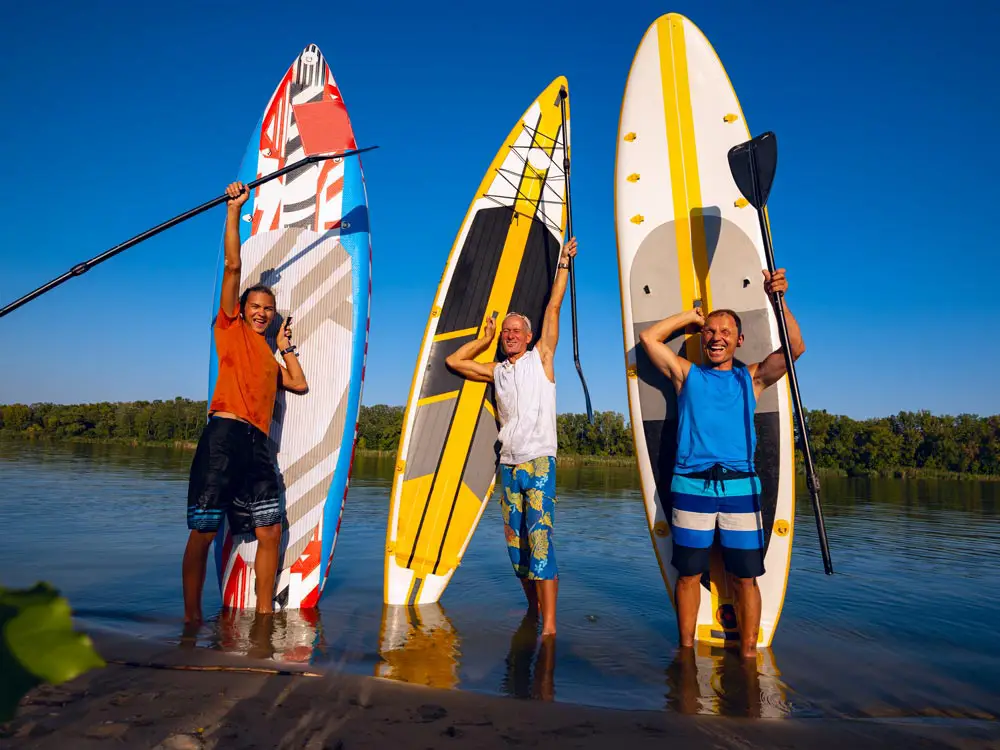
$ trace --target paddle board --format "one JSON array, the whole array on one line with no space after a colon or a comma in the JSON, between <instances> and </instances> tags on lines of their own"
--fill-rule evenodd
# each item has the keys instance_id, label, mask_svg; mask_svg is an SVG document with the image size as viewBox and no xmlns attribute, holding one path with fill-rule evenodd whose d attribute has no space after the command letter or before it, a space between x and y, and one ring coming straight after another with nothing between
<instances>
[{"instance_id":1,"label":"paddle board","mask_svg":"<svg viewBox=\"0 0 1000 750\"><path fill-rule=\"evenodd\" d=\"M424 332L406 408L394 476L386 538L384 599L387 604L422 604L438 601L460 562L494 487L499 458L498 424L492 385L467 381L447 368L444 359L463 345L481 335L486 321L496 312L497 346L481 354L479 361L499 359L499 325L509 310L528 316L537 335L557 267L565 225L564 145L570 141L563 133L559 94L566 81L562 76L553 81L524 112L501 145L474 196L448 258Z\"/></svg>"},{"instance_id":2,"label":"paddle board","mask_svg":"<svg viewBox=\"0 0 1000 750\"><path fill-rule=\"evenodd\" d=\"M691 21L679 14L666 14L650 25L636 52L627 81L620 116L615 169L615 209L629 405L647 520L655 553L672 601L678 571L671 565L670 506L669 490L676 447L676 397L671 383L653 367L638 343L640 332L657 321L701 301L704 311L730 307L742 317L745 342L736 355L745 364L758 362L780 346L776 317L764 291L761 269L767 268L756 211L742 198L728 168L728 149L751 138L741 108L726 72L709 41ZM758 442L755 463L762 484L761 513L766 546L765 573L758 581L763 602L759 644L770 645L780 617L788 577L794 520L794 484L792 410L786 377L761 394L754 419ZM713 645L738 644L739 636L732 586L724 573L716 541L710 575L704 578L695 639ZM668 342L676 353L701 363L700 338L679 333Z\"/></svg>"},{"instance_id":3,"label":"paddle board","mask_svg":"<svg viewBox=\"0 0 1000 750\"><path fill-rule=\"evenodd\" d=\"M317 162L259 186L244 206L241 224L242 291L255 283L266 283L275 291L278 315L266 335L272 349L283 316L292 315L293 336L310 389L305 394L278 392L268 440L282 480L287 521L283 530L274 605L279 608L315 608L323 591L335 547L353 459L364 372L369 319L371 253L366 193L360 158L354 157ZM344 101L324 57L316 45L307 46L288 69L270 99L248 145L237 179L247 183L312 154L337 152L357 147ZM224 608L253 608L256 604L253 562L257 544L252 535L232 535L227 523L216 537L216 561ZM214 320L220 299L224 254L220 251L212 314ZM211 348L209 400L215 385L218 365L213 338Z\"/></svg>"}]
</instances>

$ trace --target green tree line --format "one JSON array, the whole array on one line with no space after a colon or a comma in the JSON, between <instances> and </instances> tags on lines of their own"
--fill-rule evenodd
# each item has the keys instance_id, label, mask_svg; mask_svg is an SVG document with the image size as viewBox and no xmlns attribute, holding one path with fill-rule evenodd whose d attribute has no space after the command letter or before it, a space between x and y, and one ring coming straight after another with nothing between
<instances>
[{"instance_id":1,"label":"green tree line","mask_svg":"<svg viewBox=\"0 0 1000 750\"><path fill-rule=\"evenodd\" d=\"M973 415L937 416L926 411L902 412L892 416L861 420L813 409L805 414L816 467L856 475L904 473L916 471L1000 476L1000 415L981 417ZM177 398L172 400L70 405L46 404L10 404L0 406L0 436L115 441L138 443L196 443L205 422L206 402ZM635 453L630 425L619 412L606 411L594 413L594 424L589 424L584 414L567 413L558 415L559 446L562 454L626 459ZM405 408L380 404L360 407L358 448L392 453L398 446Z\"/></svg>"}]
</instances>

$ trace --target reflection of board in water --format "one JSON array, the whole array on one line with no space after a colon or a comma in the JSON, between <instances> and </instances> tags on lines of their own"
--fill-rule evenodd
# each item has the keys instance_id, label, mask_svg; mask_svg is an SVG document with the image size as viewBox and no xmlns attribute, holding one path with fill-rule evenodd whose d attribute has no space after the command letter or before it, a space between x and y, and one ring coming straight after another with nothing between
<instances>
[{"instance_id":1,"label":"reflection of board in water","mask_svg":"<svg viewBox=\"0 0 1000 750\"><path fill-rule=\"evenodd\" d=\"M438 688L456 688L459 683L459 635L439 603L412 606L384 605L380 641L380 663L376 666L375 676Z\"/></svg>"},{"instance_id":2,"label":"reflection of board in water","mask_svg":"<svg viewBox=\"0 0 1000 750\"><path fill-rule=\"evenodd\" d=\"M699 304L707 312L728 307L741 316L745 341L736 352L741 363L758 362L780 346L776 317L764 291L761 269L766 267L758 219L732 180L727 158L729 148L750 138L734 89L709 42L688 19L673 13L657 19L648 29L636 53L625 90L620 119L615 182L616 221L630 413L651 540L671 599L678 573L671 563L670 486L676 449L677 405L673 386L651 363L638 343L641 332L661 319ZM764 575L758 579L763 604L758 644L770 645L781 613L789 569L794 513L794 486L791 407L786 378L762 393L752 421L758 441L754 462L762 484L761 521L766 550ZM733 585L725 575L716 537L709 576L705 576L696 630L696 640L717 645L739 643ZM701 363L700 337L679 332L666 341L677 355Z\"/></svg>"},{"instance_id":3,"label":"reflection of board in water","mask_svg":"<svg viewBox=\"0 0 1000 750\"><path fill-rule=\"evenodd\" d=\"M218 646L221 651L257 659L272 659L276 661L300 663L311 663L326 650L319 609L286 610L269 616L243 610L224 610L218 619Z\"/></svg>"},{"instance_id":4,"label":"reflection of board in water","mask_svg":"<svg viewBox=\"0 0 1000 750\"><path fill-rule=\"evenodd\" d=\"M681 713L759 718L784 718L790 714L791 708L787 701L787 688L781 678L771 648L759 648L756 660L744 659L732 651L699 643L692 649L678 649L674 659L667 669L667 707Z\"/></svg>"}]
</instances>

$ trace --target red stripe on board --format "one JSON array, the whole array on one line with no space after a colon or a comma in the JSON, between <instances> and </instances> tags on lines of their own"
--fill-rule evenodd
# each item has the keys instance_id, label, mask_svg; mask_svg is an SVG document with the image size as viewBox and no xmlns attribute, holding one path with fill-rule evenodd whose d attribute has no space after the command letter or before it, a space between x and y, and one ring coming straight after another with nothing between
<instances>
[{"instance_id":1,"label":"red stripe on board","mask_svg":"<svg viewBox=\"0 0 1000 750\"><path fill-rule=\"evenodd\" d=\"M342 176L329 185L326 189L326 201L329 202L336 193L342 192L344 183L344 178ZM332 162L326 162L327 165L333 166ZM325 177L324 173L323 177ZM322 183L322 176L321 181Z\"/></svg>"}]
</instances>

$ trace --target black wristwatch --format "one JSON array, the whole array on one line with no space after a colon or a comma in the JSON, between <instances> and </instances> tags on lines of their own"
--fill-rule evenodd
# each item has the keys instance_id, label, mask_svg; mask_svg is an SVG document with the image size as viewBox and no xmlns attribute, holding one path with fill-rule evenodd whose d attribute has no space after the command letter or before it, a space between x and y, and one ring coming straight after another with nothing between
<instances>
[{"instance_id":1,"label":"black wristwatch","mask_svg":"<svg viewBox=\"0 0 1000 750\"><path fill-rule=\"evenodd\" d=\"M567 263L559 263L557 268L564 269L569 269L569 264Z\"/></svg>"},{"instance_id":2,"label":"black wristwatch","mask_svg":"<svg viewBox=\"0 0 1000 750\"><path fill-rule=\"evenodd\" d=\"M294 356L298 356L295 345L291 345L287 348L279 351L282 356L291 353L296 355Z\"/></svg>"}]
</instances>

